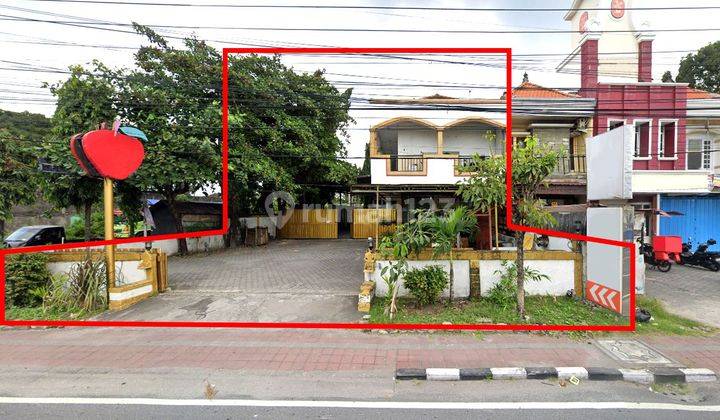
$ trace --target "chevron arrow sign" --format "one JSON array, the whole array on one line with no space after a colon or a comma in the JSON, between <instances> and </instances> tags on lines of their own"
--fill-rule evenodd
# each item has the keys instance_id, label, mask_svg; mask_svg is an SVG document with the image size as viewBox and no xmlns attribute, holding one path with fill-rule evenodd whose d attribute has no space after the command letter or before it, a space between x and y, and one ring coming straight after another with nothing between
<instances>
[{"instance_id":1,"label":"chevron arrow sign","mask_svg":"<svg viewBox=\"0 0 720 420\"><path fill-rule=\"evenodd\" d=\"M586 284L586 299L590 300L602 306L622 314L621 298L621 294L619 291L588 280Z\"/></svg>"}]
</instances>

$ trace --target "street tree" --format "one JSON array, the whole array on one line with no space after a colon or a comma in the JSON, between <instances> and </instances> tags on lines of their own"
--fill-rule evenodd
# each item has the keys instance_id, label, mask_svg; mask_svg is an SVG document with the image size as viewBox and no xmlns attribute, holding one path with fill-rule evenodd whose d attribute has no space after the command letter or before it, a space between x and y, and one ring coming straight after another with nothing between
<instances>
[{"instance_id":1,"label":"street tree","mask_svg":"<svg viewBox=\"0 0 720 420\"><path fill-rule=\"evenodd\" d=\"M0 238L5 237L5 228L6 222L12 219L12 208L16 205L28 205L33 203L37 196L39 179L37 169L37 152L40 141L50 132L50 120L43 115L26 112L16 112L0 110L0 154Z\"/></svg>"},{"instance_id":2,"label":"street tree","mask_svg":"<svg viewBox=\"0 0 720 420\"><path fill-rule=\"evenodd\" d=\"M230 128L231 167L237 172L231 172L231 195L236 194L240 200L230 200L239 203L249 203L249 207L237 210L244 211L259 210L268 194L276 190L285 190L309 203L325 204L331 201L334 195L331 185L346 185L355 180L358 173L357 167L339 159L346 156L347 126L351 120L349 112L351 90L340 92L325 79L323 72L299 73L283 64L279 56L249 55L231 58L229 62L230 115L242 116L242 120Z\"/></svg>"},{"instance_id":3,"label":"street tree","mask_svg":"<svg viewBox=\"0 0 720 420\"><path fill-rule=\"evenodd\" d=\"M202 41L192 38L184 40L184 48L174 48L164 39L148 28L136 25L136 30L147 37L149 44L139 48L135 56L135 68L131 70L120 69L106 71L107 78L115 81L117 88L116 106L119 115L123 121L141 128L148 138L145 144L145 159L143 165L126 181L137 188L127 190L138 197L138 190L161 195L167 202L175 220L175 231L181 234L184 230L177 203L180 196L202 192L210 193L219 186L221 131L219 89L220 83L209 84L219 73L220 58L217 52ZM187 253L187 242L181 238L178 242L180 254ZM131 207L137 200L126 200L124 204Z\"/></svg>"},{"instance_id":4,"label":"street tree","mask_svg":"<svg viewBox=\"0 0 720 420\"><path fill-rule=\"evenodd\" d=\"M720 41L716 41L701 48L695 53L688 54L681 60L677 76L675 81L688 83L690 87L708 91L716 93L720 93Z\"/></svg>"},{"instance_id":5,"label":"street tree","mask_svg":"<svg viewBox=\"0 0 720 420\"><path fill-rule=\"evenodd\" d=\"M113 101L115 94L112 82L102 75L108 70L102 63L95 61L92 69L86 69L81 66L70 66L70 75L66 81L46 86L57 99L56 109L53 116L51 133L43 140L41 156L59 171L43 175L43 191L47 200L57 208L74 207L79 213L83 214L85 226L85 240L90 241L92 234L92 207L102 198L102 181L86 176L70 152L69 140L73 135L95 129L103 122L110 123L114 120L116 113Z\"/></svg>"},{"instance_id":6,"label":"street tree","mask_svg":"<svg viewBox=\"0 0 720 420\"><path fill-rule=\"evenodd\" d=\"M537 197L538 189L557 166L561 153L547 145L539 145L536 137L532 136L512 146L512 202L511 213L513 222L520 225L538 227L552 226L556 222L551 214L544 209L545 201ZM496 206L504 207L506 194L506 159L504 155L484 157L475 154L467 169L474 174L459 185L458 194L462 199L472 205L475 210L486 213ZM517 277L517 310L521 318L525 318L525 294L524 283L525 279L524 252L524 232L517 230L515 234Z\"/></svg>"},{"instance_id":7,"label":"street tree","mask_svg":"<svg viewBox=\"0 0 720 420\"><path fill-rule=\"evenodd\" d=\"M5 237L5 228L6 222L12 219L12 210L15 205L24 204L31 204L35 199L37 191L37 160L32 144L33 139L14 136L9 130L2 128L0 132L0 239Z\"/></svg>"}]
</instances>

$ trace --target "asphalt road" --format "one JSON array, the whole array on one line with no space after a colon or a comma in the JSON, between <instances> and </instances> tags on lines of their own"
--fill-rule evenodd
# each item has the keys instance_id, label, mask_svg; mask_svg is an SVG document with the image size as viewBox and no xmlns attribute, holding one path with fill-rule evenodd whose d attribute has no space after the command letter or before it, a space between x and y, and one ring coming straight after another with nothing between
<instances>
[{"instance_id":1,"label":"asphalt road","mask_svg":"<svg viewBox=\"0 0 720 420\"><path fill-rule=\"evenodd\" d=\"M399 419L405 420L410 418L433 419L501 418L514 419L577 419L581 418L606 419L628 418L647 419L718 419L720 407L714 406L714 411L686 411L685 406L676 406L680 409L652 407L628 409L616 408L567 408L569 403L557 403L558 408L536 409L529 408L519 409L505 409L498 407L485 407L470 408L461 405L456 408L400 407L379 408L365 407L334 407L330 401L327 407L320 406L316 407L232 406L142 405L68 404L38 404L34 403L22 404L0 404L0 418L17 419L70 418L81 419L160 419L164 418L181 419L232 419L239 418L268 419L285 418L308 419L345 419L368 418ZM598 407L598 403L586 403L585 405ZM272 404L271 400L262 403ZM279 401L280 406L287 402ZM415 403L402 403L409 406Z\"/></svg>"}]
</instances>

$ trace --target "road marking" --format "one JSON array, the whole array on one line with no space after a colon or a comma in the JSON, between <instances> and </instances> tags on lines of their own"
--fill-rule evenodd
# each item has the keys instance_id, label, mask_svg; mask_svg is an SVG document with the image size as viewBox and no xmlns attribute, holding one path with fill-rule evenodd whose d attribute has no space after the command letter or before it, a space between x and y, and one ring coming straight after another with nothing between
<instances>
[{"instance_id":1,"label":"road marking","mask_svg":"<svg viewBox=\"0 0 720 420\"><path fill-rule=\"evenodd\" d=\"M375 409L380 408L393 409L496 410L553 410L600 409L655 410L664 410L706 412L720 412L720 405L690 405L666 403L608 402L595 402L591 401L583 402L398 402L376 401L323 401L295 400L238 400L230 399L224 400L176 399L126 398L38 398L16 397L0 397L0 404L55 404L78 405L142 405L165 406L227 406L250 407L284 407L307 408L362 408Z\"/></svg>"}]
</instances>

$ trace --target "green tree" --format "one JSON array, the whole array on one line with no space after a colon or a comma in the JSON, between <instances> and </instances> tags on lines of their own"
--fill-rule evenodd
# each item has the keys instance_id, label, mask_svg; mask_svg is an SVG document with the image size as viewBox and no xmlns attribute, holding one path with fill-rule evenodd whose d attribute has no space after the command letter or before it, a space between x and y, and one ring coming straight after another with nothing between
<instances>
[{"instance_id":1,"label":"green tree","mask_svg":"<svg viewBox=\"0 0 720 420\"><path fill-rule=\"evenodd\" d=\"M113 101L115 94L112 82L101 75L107 70L105 66L96 61L91 72L79 65L70 67L71 74L68 79L60 83L49 85L50 90L57 99L57 105L52 120L51 134L42 142L42 155L47 161L63 172L45 174L43 189L46 199L58 208L74 207L80 213L84 215L85 225L85 241L92 239L92 206L102 199L102 181L86 176L71 154L69 147L69 139L76 134L96 129L104 122L110 124L115 118L116 113Z\"/></svg>"},{"instance_id":2,"label":"green tree","mask_svg":"<svg viewBox=\"0 0 720 420\"><path fill-rule=\"evenodd\" d=\"M16 137L8 129L0 128L0 238L4 238L6 221L12 220L12 210L15 205L22 204L30 204L34 201L37 191L37 160L29 138Z\"/></svg>"},{"instance_id":3,"label":"green tree","mask_svg":"<svg viewBox=\"0 0 720 420\"><path fill-rule=\"evenodd\" d=\"M667 71L663 73L661 81L664 83L673 83L674 81L672 75L670 71Z\"/></svg>"},{"instance_id":4,"label":"green tree","mask_svg":"<svg viewBox=\"0 0 720 420\"><path fill-rule=\"evenodd\" d=\"M371 172L370 155L370 147L369 143L365 145L365 150L364 159L362 167L360 171L360 175L365 176L370 176Z\"/></svg>"},{"instance_id":5,"label":"green tree","mask_svg":"<svg viewBox=\"0 0 720 420\"><path fill-rule=\"evenodd\" d=\"M195 39L185 39L185 49L177 49L171 46L161 37L148 28L136 25L136 30L148 38L150 45L141 47L135 55L136 70L128 71L124 70L106 71L107 76L117 82L117 109L122 119L142 129L147 136L144 164L127 181L137 188L128 191L136 198L138 190L160 194L167 201L176 223L176 232L180 233L184 231L180 215L177 210L177 200L181 196L210 190L219 183L221 131L219 91L219 81L212 82L220 73L218 53L202 41ZM187 253L187 242L183 238L178 242L180 254ZM135 207L127 215L136 214L139 207ZM136 200L130 200L125 206L134 202L142 205Z\"/></svg>"},{"instance_id":6,"label":"green tree","mask_svg":"<svg viewBox=\"0 0 720 420\"><path fill-rule=\"evenodd\" d=\"M48 118L41 114L31 113L26 111L22 112L16 112L0 110L0 126L8 131L11 136L34 141L38 141L49 133L51 128L51 123Z\"/></svg>"},{"instance_id":7,"label":"green tree","mask_svg":"<svg viewBox=\"0 0 720 420\"><path fill-rule=\"evenodd\" d=\"M530 135L524 142L513 145L512 154L512 216L514 223L526 226L541 227L551 226L556 222L551 214L544 209L545 201L536 197L539 188L553 171L559 161L560 153L547 145L539 145L536 137ZM474 174L468 180L459 184L458 195L465 201L469 203L478 211L485 213L495 206L504 206L506 191L506 167L505 156L498 155L487 158L475 155L468 169ZM525 291L524 287L525 275L523 240L525 232L515 231L517 278L517 311L523 319L525 315Z\"/></svg>"},{"instance_id":8,"label":"green tree","mask_svg":"<svg viewBox=\"0 0 720 420\"><path fill-rule=\"evenodd\" d=\"M37 168L38 164L36 156L39 143L50 132L50 120L43 115L26 112L16 112L0 110L0 174L0 238L4 238L6 222L12 219L12 208L16 205L30 205L36 200L39 180Z\"/></svg>"},{"instance_id":9,"label":"green tree","mask_svg":"<svg viewBox=\"0 0 720 420\"><path fill-rule=\"evenodd\" d=\"M449 295L448 304L452 303L454 296L454 248L460 246L460 238L461 234L468 234L472 231L476 224L475 215L463 206L459 206L447 214L436 217L431 220L430 228L432 237L433 254L436 259L442 255L448 255L450 268L449 273Z\"/></svg>"},{"instance_id":10,"label":"green tree","mask_svg":"<svg viewBox=\"0 0 720 420\"><path fill-rule=\"evenodd\" d=\"M720 41L716 41L701 48L695 53L686 55L681 61L676 79L677 82L683 82L688 83L690 87L717 93L720 93Z\"/></svg>"},{"instance_id":11,"label":"green tree","mask_svg":"<svg viewBox=\"0 0 720 420\"><path fill-rule=\"evenodd\" d=\"M339 159L346 156L347 125L351 120L348 113L351 90L340 92L325 79L322 72L297 73L283 64L278 56L248 56L230 58L229 93L231 123L230 128L230 205L249 203L245 208L236 208L237 212L260 210L267 195L276 190L283 190L303 198L305 202L323 204L331 202L335 192L327 185L346 185L355 180L358 172L356 167Z\"/></svg>"}]
</instances>

